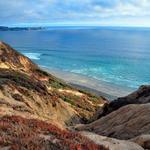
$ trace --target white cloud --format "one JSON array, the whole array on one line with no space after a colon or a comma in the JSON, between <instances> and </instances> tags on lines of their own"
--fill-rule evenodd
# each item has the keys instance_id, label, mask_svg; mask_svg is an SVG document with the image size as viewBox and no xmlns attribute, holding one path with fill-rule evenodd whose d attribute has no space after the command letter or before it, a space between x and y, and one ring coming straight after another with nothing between
<instances>
[{"instance_id":1,"label":"white cloud","mask_svg":"<svg viewBox=\"0 0 150 150\"><path fill-rule=\"evenodd\" d=\"M89 22L91 21L96 22L100 22L100 23L105 21L106 23L111 21L113 23L113 20L119 20L116 22L114 22L114 24L119 23L121 22L119 21L125 22L127 22L122 20L132 19L137 21L139 18L139 23L141 19L143 17L150 27L150 0L60 0L38 0L34 1L28 0L17 0L9 1L11 0L6 0L4 1L0 1L0 7L1 11L0 16L0 23L6 24L11 23L11 24L18 23L42 23L65 22ZM130 21L129 24L131 23Z\"/></svg>"}]
</instances>

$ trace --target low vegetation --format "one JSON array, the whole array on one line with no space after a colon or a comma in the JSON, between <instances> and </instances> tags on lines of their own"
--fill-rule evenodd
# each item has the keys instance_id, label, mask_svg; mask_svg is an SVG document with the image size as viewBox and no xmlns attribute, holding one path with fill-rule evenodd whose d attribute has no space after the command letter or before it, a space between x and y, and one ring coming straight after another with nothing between
<instances>
[{"instance_id":1,"label":"low vegetation","mask_svg":"<svg viewBox=\"0 0 150 150\"><path fill-rule=\"evenodd\" d=\"M97 145L88 139L84 137L77 133L68 131L69 130L62 130L53 125L47 123L42 121L40 121L33 119L28 119L22 118L18 116L5 116L0 119L0 142L1 148L9 148L13 150L18 150L22 149L27 150L25 149L42 150L50 150L48 149L57 150L108 150L102 146L98 145Z\"/></svg>"}]
</instances>

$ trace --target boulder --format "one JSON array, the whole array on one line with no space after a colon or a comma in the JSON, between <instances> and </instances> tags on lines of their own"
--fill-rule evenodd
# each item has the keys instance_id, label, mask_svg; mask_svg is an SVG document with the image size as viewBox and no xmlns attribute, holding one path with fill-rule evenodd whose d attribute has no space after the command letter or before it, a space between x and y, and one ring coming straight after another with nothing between
<instances>
[{"instance_id":1,"label":"boulder","mask_svg":"<svg viewBox=\"0 0 150 150\"><path fill-rule=\"evenodd\" d=\"M150 149L150 134L144 134L146 135L141 135L136 137L132 139L130 139L131 142L135 142L136 143L145 149L149 149L148 150Z\"/></svg>"},{"instance_id":2,"label":"boulder","mask_svg":"<svg viewBox=\"0 0 150 150\"><path fill-rule=\"evenodd\" d=\"M81 132L82 135L87 137L91 140L97 144L101 145L109 149L110 150L145 150L142 147L137 144L133 142L122 140L118 140L113 138L109 138L104 136L102 136L89 132Z\"/></svg>"}]
</instances>

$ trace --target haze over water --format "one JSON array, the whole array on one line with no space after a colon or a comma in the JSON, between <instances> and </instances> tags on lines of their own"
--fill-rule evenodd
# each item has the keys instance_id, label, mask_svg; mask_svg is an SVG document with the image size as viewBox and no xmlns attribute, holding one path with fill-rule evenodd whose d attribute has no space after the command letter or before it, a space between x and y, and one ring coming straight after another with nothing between
<instances>
[{"instance_id":1,"label":"haze over water","mask_svg":"<svg viewBox=\"0 0 150 150\"><path fill-rule=\"evenodd\" d=\"M46 30L36 31L0 31L0 39L8 43L22 53L29 57L35 62L42 66L47 67L51 69L57 69L70 72L77 73L100 80L108 82L122 87L129 88L136 88L141 85L150 83L150 29L142 28L128 28L106 27L97 27L93 28L87 27L70 27L66 28L50 28Z\"/></svg>"}]
</instances>

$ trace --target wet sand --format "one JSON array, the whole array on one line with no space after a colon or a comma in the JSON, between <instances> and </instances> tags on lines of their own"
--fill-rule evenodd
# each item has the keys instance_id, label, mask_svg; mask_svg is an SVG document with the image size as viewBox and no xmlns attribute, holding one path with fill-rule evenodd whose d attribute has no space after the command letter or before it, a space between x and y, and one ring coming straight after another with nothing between
<instances>
[{"instance_id":1,"label":"wet sand","mask_svg":"<svg viewBox=\"0 0 150 150\"><path fill-rule=\"evenodd\" d=\"M125 96L134 91L134 89L126 88L120 86L114 85L113 85L110 83L95 79L82 75L75 73L64 71L57 70L45 68L46 67L42 67L42 69L59 78L63 80L69 84L77 88L83 89L87 91L92 92L99 96L102 96L110 100L112 100L118 97L122 97Z\"/></svg>"}]
</instances>

